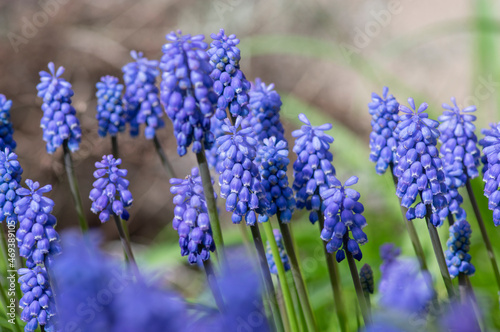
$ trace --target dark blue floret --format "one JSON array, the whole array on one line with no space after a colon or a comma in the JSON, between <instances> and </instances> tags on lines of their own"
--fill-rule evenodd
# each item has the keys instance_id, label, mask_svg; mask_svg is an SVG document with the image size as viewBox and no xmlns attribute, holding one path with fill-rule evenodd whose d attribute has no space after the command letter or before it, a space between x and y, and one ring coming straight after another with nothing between
<instances>
[{"instance_id":1,"label":"dark blue floret","mask_svg":"<svg viewBox=\"0 0 500 332\"><path fill-rule=\"evenodd\" d=\"M401 198L401 206L408 208L406 216L409 220L426 217L427 207L431 208L430 220L434 226L441 226L448 213L446 195L448 190L445 181L445 174L443 168L443 164L436 147L439 132L437 129L439 122L429 119L426 110L428 106L425 102L417 110L412 97L408 101L412 109L400 104L400 109L404 114L400 116L400 122L396 129L399 141L396 153L398 160L397 165L394 169L394 174L398 179L396 194ZM413 206L418 196L422 197L420 202Z\"/></svg>"},{"instance_id":2,"label":"dark blue floret","mask_svg":"<svg viewBox=\"0 0 500 332\"><path fill-rule=\"evenodd\" d=\"M215 34L211 34L212 41L207 53L210 58L210 64L214 67L209 76L214 80L214 90L218 97L217 102L217 109L215 115L217 119L222 120L227 117L226 109L228 108L233 117L241 116L245 117L249 114L248 105L249 100L248 91L250 88L250 84L246 79L244 74L240 69L240 51L237 46L240 41L235 35L226 35L224 29L220 29L219 33Z\"/></svg>"},{"instance_id":3,"label":"dark blue floret","mask_svg":"<svg viewBox=\"0 0 500 332\"><path fill-rule=\"evenodd\" d=\"M104 137L108 134L115 137L119 132L123 132L125 130L126 116L125 110L122 103L122 94L124 87L123 85L118 83L118 78L111 76L104 76L96 85L97 90L96 94L97 100L97 111L96 118L98 121L98 132L99 136Z\"/></svg>"},{"instance_id":4,"label":"dark blue floret","mask_svg":"<svg viewBox=\"0 0 500 332\"><path fill-rule=\"evenodd\" d=\"M285 250L283 243L282 235L278 229L273 229L274 236L279 250L281 260L283 264L285 272L291 269L288 256ZM274 274L278 274L276 265L269 242L267 242L266 256L270 270L270 272Z\"/></svg>"},{"instance_id":5,"label":"dark blue floret","mask_svg":"<svg viewBox=\"0 0 500 332\"><path fill-rule=\"evenodd\" d=\"M466 220L458 220L450 228L450 236L446 244L448 248L445 253L446 261L451 278L457 277L459 273L463 273L466 275L473 275L475 271L475 267L471 263L471 256L468 252L470 248L471 226Z\"/></svg>"},{"instance_id":6,"label":"dark blue floret","mask_svg":"<svg viewBox=\"0 0 500 332\"><path fill-rule=\"evenodd\" d=\"M213 68L209 62L209 57L205 50L207 46L202 35L183 35L179 31L170 33L165 37L169 42L162 47L163 54L160 65L163 72L161 86L161 101L169 118L172 120L178 147L177 151L180 156L185 155L189 146L193 144L192 150L195 154L201 152L203 147L208 151L214 143L214 136L210 129L210 120L214 113L215 106L217 102L217 95L213 89L213 80L209 75Z\"/></svg>"},{"instance_id":7,"label":"dark blue floret","mask_svg":"<svg viewBox=\"0 0 500 332\"><path fill-rule=\"evenodd\" d=\"M362 268L360 270L359 276L362 288L365 293L373 294L374 292L374 283L373 272L369 264L364 264Z\"/></svg>"},{"instance_id":8,"label":"dark blue floret","mask_svg":"<svg viewBox=\"0 0 500 332\"><path fill-rule=\"evenodd\" d=\"M482 150L484 155L485 163L483 179L485 183L484 194L489 200L488 208L493 211L493 219L495 226L500 226L500 192L499 188L500 180L500 123L497 124L490 124L491 129L483 129L482 132L485 137L478 142L483 146Z\"/></svg>"},{"instance_id":9,"label":"dark blue floret","mask_svg":"<svg viewBox=\"0 0 500 332\"><path fill-rule=\"evenodd\" d=\"M398 161L395 154L398 143L398 135L394 132L399 121L399 104L392 94L388 96L388 88L384 86L382 97L375 93L372 93L372 102L368 103L369 112L372 116L371 124L372 130L370 137L370 161L375 162L377 173L382 174L386 171L390 164L394 164Z\"/></svg>"},{"instance_id":10,"label":"dark blue floret","mask_svg":"<svg viewBox=\"0 0 500 332\"><path fill-rule=\"evenodd\" d=\"M19 200L19 196L16 194L16 190L20 188L21 176L23 171L15 153L6 148L5 151L0 151L0 221L7 220L8 224L12 222L16 223L18 219L16 214L14 213L15 203Z\"/></svg>"},{"instance_id":11,"label":"dark blue floret","mask_svg":"<svg viewBox=\"0 0 500 332\"><path fill-rule=\"evenodd\" d=\"M176 195L173 200L175 207L174 211L173 228L179 233L179 244L182 256L188 255L188 260L192 265L198 261L198 257L203 261L209 260L211 252L215 251L216 248L213 240L206 202L203 190L203 183L197 167L191 169L191 174L184 179L179 179L173 178L169 180L172 185L170 190L172 194Z\"/></svg>"},{"instance_id":12,"label":"dark blue floret","mask_svg":"<svg viewBox=\"0 0 500 332\"><path fill-rule=\"evenodd\" d=\"M368 241L366 235L362 230L367 224L365 217L362 214L364 210L363 204L359 202L360 195L356 190L347 187L357 184L358 178L354 176L346 181L343 186L338 180L332 184L332 188L322 191L321 196L324 208L324 227L321 232L321 238L328 242L326 248L329 253L340 252L336 256L338 262L342 261L346 254L341 251L347 250L359 261L362 257L362 253L358 245L363 245Z\"/></svg>"},{"instance_id":13,"label":"dark blue floret","mask_svg":"<svg viewBox=\"0 0 500 332\"><path fill-rule=\"evenodd\" d=\"M153 139L156 133L156 130L164 127L163 113L159 98L159 91L156 85L156 79L159 75L158 60L149 60L143 56L142 52L131 51L131 56L135 61L129 63L122 68L125 85L126 88L123 100L125 105L127 122L130 124L130 132L131 136L138 136L140 124L145 124L146 127L144 132L146 139Z\"/></svg>"},{"instance_id":14,"label":"dark blue floret","mask_svg":"<svg viewBox=\"0 0 500 332\"><path fill-rule=\"evenodd\" d=\"M43 130L43 138L46 143L47 152L51 154L66 141L70 150L73 152L79 149L79 144L81 140L81 130L79 121L76 116L76 112L71 103L71 98L74 94L71 84L64 79L60 77L64 72L64 67L59 67L56 72L55 65L51 62L48 66L50 72L40 71L40 78L41 82L37 85L38 97L43 98L42 110L43 114L40 125Z\"/></svg>"},{"instance_id":15,"label":"dark blue floret","mask_svg":"<svg viewBox=\"0 0 500 332\"><path fill-rule=\"evenodd\" d=\"M126 220L130 217L126 208L130 207L133 201L132 193L128 190L129 182L125 177L127 176L127 170L118 168L122 161L120 158L116 159L111 155L104 155L101 162L94 163L97 169L93 174L96 179L93 184L93 188L90 192L89 198L92 202L91 211L96 214L99 214L99 218L102 222L106 222L114 214Z\"/></svg>"},{"instance_id":16,"label":"dark blue floret","mask_svg":"<svg viewBox=\"0 0 500 332\"><path fill-rule=\"evenodd\" d=\"M234 126L231 126L229 119L225 119L225 124L221 127L227 134L217 139L218 153L223 161L222 166L219 170L219 184L221 188L221 197L226 199L226 210L232 213L232 219L233 223L240 223L244 216L247 225L254 225L257 220L257 215L265 215L269 208L270 204L266 197L266 193L260 181L259 169L255 163L257 140L252 137L252 128L238 130L241 124L242 118L238 117Z\"/></svg>"},{"instance_id":17,"label":"dark blue floret","mask_svg":"<svg viewBox=\"0 0 500 332\"><path fill-rule=\"evenodd\" d=\"M309 220L314 224L318 219L318 212L322 209L320 194L323 190L329 189L339 182L335 177L335 169L332 164L333 157L329 150L330 144L335 140L330 135L323 133L332 128L332 124L324 124L314 128L304 114L299 114L299 120L304 123L300 129L292 132L292 136L296 138L295 145L292 150L297 154L297 160L293 163L294 175L293 190L295 191L296 205L297 209L301 209L305 208L310 211Z\"/></svg>"},{"instance_id":18,"label":"dark blue floret","mask_svg":"<svg viewBox=\"0 0 500 332\"><path fill-rule=\"evenodd\" d=\"M12 124L10 120L10 109L12 105L12 101L7 99L4 95L0 94L0 150L3 151L8 147L12 152L16 147L16 143L13 138L13 131Z\"/></svg>"},{"instance_id":19,"label":"dark blue floret","mask_svg":"<svg viewBox=\"0 0 500 332\"><path fill-rule=\"evenodd\" d=\"M291 220L293 212L295 208L295 200L293 196L293 191L289 186L287 173L287 167L290 162L288 158L288 146L286 140L277 141L275 137L264 139L263 145L260 145L257 152L257 155L261 162L259 168L261 179L261 183L266 193L266 197L270 204L267 215L259 215L259 221L262 222L268 221L270 217L278 213L280 222L287 223Z\"/></svg>"}]
</instances>

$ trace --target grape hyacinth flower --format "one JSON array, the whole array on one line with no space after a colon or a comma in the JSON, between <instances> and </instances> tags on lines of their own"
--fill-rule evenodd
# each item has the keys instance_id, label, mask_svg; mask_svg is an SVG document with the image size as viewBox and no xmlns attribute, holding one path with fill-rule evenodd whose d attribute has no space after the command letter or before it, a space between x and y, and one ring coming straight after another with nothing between
<instances>
[{"instance_id":1,"label":"grape hyacinth flower","mask_svg":"<svg viewBox=\"0 0 500 332\"><path fill-rule=\"evenodd\" d=\"M439 133L437 129L439 123L429 118L425 111L429 105L423 102L417 110L411 97L408 101L412 109L400 104L399 108L404 114L400 116L400 122L395 130L398 134L399 142L396 153L398 160L397 165L394 169L394 174L398 179L396 194L401 199L401 206L408 208L406 215L407 219L424 218L427 212L427 204L431 207L430 221L435 226L441 226L448 213L446 197L447 191L442 163L436 146ZM412 206L420 193L422 200L416 206Z\"/></svg>"},{"instance_id":2,"label":"grape hyacinth flower","mask_svg":"<svg viewBox=\"0 0 500 332\"><path fill-rule=\"evenodd\" d=\"M373 272L369 264L364 264L360 271L359 275L361 284L364 292L366 293L373 294L374 292L374 285Z\"/></svg>"},{"instance_id":3,"label":"grape hyacinth flower","mask_svg":"<svg viewBox=\"0 0 500 332\"><path fill-rule=\"evenodd\" d=\"M177 151L180 156L185 155L189 146L193 144L192 150L195 154L201 152L203 147L208 151L214 143L214 137L210 129L210 119L214 114L214 109L217 102L217 95L213 90L213 81L209 75L213 68L210 64L208 54L204 51L207 47L203 35L183 35L179 31L170 33L165 37L169 42L162 47L163 54L160 65L163 72L161 86L161 101L169 118L172 120L178 147Z\"/></svg>"},{"instance_id":4,"label":"grape hyacinth flower","mask_svg":"<svg viewBox=\"0 0 500 332\"><path fill-rule=\"evenodd\" d=\"M49 198L42 195L51 191L52 185L47 185L40 187L40 183L27 179L26 182L28 189L22 187L17 189L16 194L20 197L14 204L15 207L14 212L18 217L19 223L19 227L16 234L20 256L26 258L26 266L32 269L38 264L48 264L47 258L60 253L61 249L59 237L58 233L54 229L57 222L56 218L51 214L55 203Z\"/></svg>"},{"instance_id":5,"label":"grape hyacinth flower","mask_svg":"<svg viewBox=\"0 0 500 332\"><path fill-rule=\"evenodd\" d=\"M138 135L140 124L145 124L146 126L144 133L146 138L150 140L154 138L156 134L156 130L164 127L163 113L158 95L159 91L155 84L156 79L159 74L158 66L159 64L157 60L150 60L143 56L143 52L131 51L130 55L135 61L129 63L122 68L125 85L125 93L123 99L126 107L127 121L130 125L130 133L133 137Z\"/></svg>"},{"instance_id":6,"label":"grape hyacinth flower","mask_svg":"<svg viewBox=\"0 0 500 332\"><path fill-rule=\"evenodd\" d=\"M116 159L111 155L104 155L101 162L96 162L95 165L97 169L93 174L96 179L93 184L93 188L90 192L89 197L93 203L91 209L92 212L99 215L100 222L106 222L114 214L125 220L129 219L129 213L126 208L131 206L133 199L131 192L128 190L129 182L126 178L128 171L125 169L119 169L118 167L122 162L121 158Z\"/></svg>"},{"instance_id":7,"label":"grape hyacinth flower","mask_svg":"<svg viewBox=\"0 0 500 332\"><path fill-rule=\"evenodd\" d=\"M292 190L289 186L287 174L287 167L290 162L288 158L288 145L285 140L277 141L276 137L265 138L262 145L260 145L257 151L257 156L261 161L259 168L261 179L261 183L266 193L266 197L270 204L267 214L259 216L259 222L266 222L271 217L279 212L279 221L285 223L290 222L295 206L295 201Z\"/></svg>"},{"instance_id":8,"label":"grape hyacinth flower","mask_svg":"<svg viewBox=\"0 0 500 332\"><path fill-rule=\"evenodd\" d=\"M280 258L283 264L285 271L289 271L291 268L288 256L285 250L283 243L283 237L278 229L273 229L273 233L280 252ZM269 268L272 274L278 274L278 272L274 258L272 254L271 248L269 242L267 244L266 257L268 262Z\"/></svg>"},{"instance_id":9,"label":"grape hyacinth flower","mask_svg":"<svg viewBox=\"0 0 500 332\"><path fill-rule=\"evenodd\" d=\"M12 152L16 147L16 143L13 138L13 131L12 124L10 120L10 109L12 105L12 101L7 99L3 94L0 94L0 150L3 151L8 147Z\"/></svg>"},{"instance_id":10,"label":"grape hyacinth flower","mask_svg":"<svg viewBox=\"0 0 500 332\"><path fill-rule=\"evenodd\" d=\"M445 253L446 261L451 278L457 277L459 273L463 273L466 275L473 275L475 271L475 267L471 263L471 256L468 252L470 248L471 227L466 220L459 220L450 227L450 236L446 244L448 248Z\"/></svg>"},{"instance_id":11,"label":"grape hyacinth flower","mask_svg":"<svg viewBox=\"0 0 500 332\"><path fill-rule=\"evenodd\" d=\"M206 151L206 155L207 161L210 167L216 170L216 172L219 172L221 165L222 161L219 154L217 152L218 146L214 143L210 150ZM215 141L226 133L222 129L222 125L225 123L214 116L212 116L210 120L211 122L210 131L213 133Z\"/></svg>"},{"instance_id":12,"label":"grape hyacinth flower","mask_svg":"<svg viewBox=\"0 0 500 332\"><path fill-rule=\"evenodd\" d=\"M343 185L339 181L331 183L336 187L322 191L321 196L323 200L325 221L324 226L321 232L321 238L328 242L326 248L329 253L336 253L337 262L341 262L345 258L345 254L344 250L348 250L358 262L362 257L362 253L359 246L367 243L367 236L362 230L367 224L365 217L362 214L364 210L363 204L359 202L360 194L355 190L349 187L357 183L359 179L355 176L351 176ZM348 237L350 232L353 238Z\"/></svg>"},{"instance_id":13,"label":"grape hyacinth flower","mask_svg":"<svg viewBox=\"0 0 500 332\"><path fill-rule=\"evenodd\" d=\"M40 78L41 82L37 85L38 97L43 98L42 110L43 114L40 125L43 130L43 138L46 143L46 151L51 154L66 141L70 151L74 152L79 149L79 144L81 140L81 130L79 121L76 116L76 112L71 103L71 98L74 94L71 84L61 77L64 72L64 68L60 67L56 70L53 62L48 63L49 72L43 71L40 72Z\"/></svg>"},{"instance_id":14,"label":"grape hyacinth flower","mask_svg":"<svg viewBox=\"0 0 500 332\"><path fill-rule=\"evenodd\" d=\"M299 120L304 123L300 129L292 132L292 136L296 138L295 145L292 150L297 154L298 158L293 164L294 174L293 190L295 191L296 205L297 209L301 209L305 208L310 211L309 220L314 224L318 219L318 213L321 209L321 205L320 193L325 190L339 183L335 176L335 169L332 164L333 157L329 150L330 144L334 141L333 137L324 132L331 129L332 125L327 123L316 127L313 127L307 117L303 114L299 114Z\"/></svg>"},{"instance_id":15,"label":"grape hyacinth flower","mask_svg":"<svg viewBox=\"0 0 500 332\"><path fill-rule=\"evenodd\" d=\"M8 223L16 223L18 219L17 214L14 213L15 203L19 200L19 196L16 194L16 190L20 188L21 176L23 171L15 153L6 148L4 151L0 151L0 218L0 222L6 219Z\"/></svg>"},{"instance_id":16,"label":"grape hyacinth flower","mask_svg":"<svg viewBox=\"0 0 500 332\"><path fill-rule=\"evenodd\" d=\"M226 201L226 211L232 212L232 222L239 224L244 217L247 225L251 226L256 224L257 219L257 215L265 215L270 205L266 197L266 193L261 183L260 178L259 170L257 166L253 161L256 156L256 148L257 142L252 136L252 128L248 128L239 130L243 118L239 116L236 121L233 127L228 119L225 119L222 128L227 134L218 138L217 143L218 147L218 152L223 161L223 166L220 170L219 184L221 188L221 195Z\"/></svg>"},{"instance_id":17,"label":"grape hyacinth flower","mask_svg":"<svg viewBox=\"0 0 500 332\"><path fill-rule=\"evenodd\" d=\"M499 157L500 147L500 123L496 124L490 124L491 129L483 129L482 132L485 137L478 142L483 146L482 152L486 158L486 161L484 169L483 181L486 183L484 189L484 194L488 199L488 208L493 211L493 219L495 226L500 226L500 193L499 189L500 179L500 161Z\"/></svg>"},{"instance_id":18,"label":"grape hyacinth flower","mask_svg":"<svg viewBox=\"0 0 500 332\"><path fill-rule=\"evenodd\" d=\"M96 118L99 126L98 133L100 137L104 137L108 134L111 136L116 136L118 132L123 132L125 129L125 119L126 113L122 101L122 94L124 87L123 85L118 83L118 78L109 75L101 77L101 81L96 84L97 110Z\"/></svg>"},{"instance_id":19,"label":"grape hyacinth flower","mask_svg":"<svg viewBox=\"0 0 500 332\"><path fill-rule=\"evenodd\" d=\"M280 121L279 113L282 103L280 96L274 89L274 84L267 85L258 78L256 78L255 83L249 93L250 97L250 114L246 117L242 123L242 128L252 127L259 143L262 144L263 140L272 136L276 137L277 141L284 140L284 129Z\"/></svg>"},{"instance_id":20,"label":"grape hyacinth flower","mask_svg":"<svg viewBox=\"0 0 500 332\"><path fill-rule=\"evenodd\" d=\"M178 179L174 178L170 179L171 187L170 192L175 195L173 201L175 205L174 214L174 218L172 223L173 227L179 234L179 244L182 256L188 255L188 259L189 263L193 264L197 262L199 257L203 262L210 258L210 252L214 252L216 248L213 239L205 197L203 191L203 184L197 167L194 167L189 175L184 179Z\"/></svg>"},{"instance_id":21,"label":"grape hyacinth flower","mask_svg":"<svg viewBox=\"0 0 500 332\"><path fill-rule=\"evenodd\" d=\"M372 92L372 101L368 104L369 112L372 116L371 124L372 130L370 137L370 161L376 163L376 170L378 174L384 174L391 163L394 164L397 162L396 153L398 142L398 136L395 130L399 120L398 111L399 113L399 104L393 95L388 95L388 88L384 86L382 96Z\"/></svg>"},{"instance_id":22,"label":"grape hyacinth flower","mask_svg":"<svg viewBox=\"0 0 500 332\"><path fill-rule=\"evenodd\" d=\"M20 309L22 307L21 319L27 323L24 330L32 332L36 330L39 325L43 327L45 331L56 331L53 316L54 318L56 308L54 300L54 295L49 281L49 277L45 267L40 266L36 266L32 269L26 268L19 269L19 279L20 287L24 295L19 302Z\"/></svg>"},{"instance_id":23,"label":"grape hyacinth flower","mask_svg":"<svg viewBox=\"0 0 500 332\"><path fill-rule=\"evenodd\" d=\"M217 102L217 109L214 116L221 121L227 117L226 108L228 108L233 117L241 116L245 117L249 114L248 105L249 99L248 92L251 86L243 73L240 69L240 51L237 46L240 41L234 34L227 36L223 28L216 34L211 34L212 41L207 53L210 58L210 64L214 67L209 76L214 80L213 86L214 90L218 97Z\"/></svg>"},{"instance_id":24,"label":"grape hyacinth flower","mask_svg":"<svg viewBox=\"0 0 500 332\"><path fill-rule=\"evenodd\" d=\"M381 245L379 250L380 252L380 256L383 262L380 266L380 269L383 276L385 272L392 263L394 263L401 253L401 248L397 247L392 243L384 243L386 244Z\"/></svg>"}]
</instances>

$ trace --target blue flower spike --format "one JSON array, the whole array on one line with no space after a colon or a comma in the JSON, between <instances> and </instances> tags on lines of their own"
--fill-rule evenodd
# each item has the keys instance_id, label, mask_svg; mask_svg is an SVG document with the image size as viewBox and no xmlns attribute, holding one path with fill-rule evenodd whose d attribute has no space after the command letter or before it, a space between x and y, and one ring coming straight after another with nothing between
<instances>
[{"instance_id":1,"label":"blue flower spike","mask_svg":"<svg viewBox=\"0 0 500 332\"><path fill-rule=\"evenodd\" d=\"M15 203L21 198L16 194L16 190L20 187L21 177L23 170L18 160L17 161L18 156L7 148L0 152L0 212L0 222L5 220L9 223L17 223L18 217L16 213L14 213Z\"/></svg>"},{"instance_id":2,"label":"blue flower spike","mask_svg":"<svg viewBox=\"0 0 500 332\"><path fill-rule=\"evenodd\" d=\"M362 268L360 269L359 276L363 291L367 294L373 294L374 292L374 283L373 272L369 264L364 264Z\"/></svg>"},{"instance_id":3,"label":"blue flower spike","mask_svg":"<svg viewBox=\"0 0 500 332\"><path fill-rule=\"evenodd\" d=\"M123 132L125 130L126 118L126 113L122 101L122 94L124 87L123 85L118 83L118 78L109 75L101 77L101 81L96 84L97 110L96 118L98 121L98 133L100 137L104 137L109 134L111 136L116 136L119 132Z\"/></svg>"},{"instance_id":4,"label":"blue flower spike","mask_svg":"<svg viewBox=\"0 0 500 332\"><path fill-rule=\"evenodd\" d=\"M483 171L484 171L483 180L485 183L484 190L484 194L488 199L488 208L493 211L493 221L496 227L500 225L500 166L500 160L499 156L500 148L500 123L496 124L490 124L490 129L483 129L482 132L484 136L479 142L483 147L482 152L483 152L485 161Z\"/></svg>"},{"instance_id":5,"label":"blue flower spike","mask_svg":"<svg viewBox=\"0 0 500 332\"><path fill-rule=\"evenodd\" d=\"M13 138L13 129L12 124L10 120L10 110L12 105L12 101L7 99L3 94L0 94L0 150L3 151L8 148L12 151L14 151L17 145Z\"/></svg>"},{"instance_id":6,"label":"blue flower spike","mask_svg":"<svg viewBox=\"0 0 500 332\"><path fill-rule=\"evenodd\" d=\"M469 223L464 220L459 220L450 227L450 236L446 244L448 248L445 253L446 261L451 278L457 277L461 273L470 276L475 273L475 268L471 261L471 256L468 252L470 248L470 239L472 231Z\"/></svg>"},{"instance_id":7,"label":"blue flower spike","mask_svg":"<svg viewBox=\"0 0 500 332\"><path fill-rule=\"evenodd\" d=\"M280 253L280 258L283 264L285 272L290 270L291 268L288 256L285 250L283 242L283 237L278 229L273 229L273 233ZM277 275L278 271L276 265L269 242L267 242L266 256L271 273Z\"/></svg>"}]
</instances>

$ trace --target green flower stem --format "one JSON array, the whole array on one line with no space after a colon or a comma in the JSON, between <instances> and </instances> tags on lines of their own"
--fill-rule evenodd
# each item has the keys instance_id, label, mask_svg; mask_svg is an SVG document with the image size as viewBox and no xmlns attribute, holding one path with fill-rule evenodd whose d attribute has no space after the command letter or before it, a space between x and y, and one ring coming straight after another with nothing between
<instances>
[{"instance_id":1,"label":"green flower stem","mask_svg":"<svg viewBox=\"0 0 500 332\"><path fill-rule=\"evenodd\" d=\"M245 223L239 223L238 226L239 229L241 234L242 240L243 243L249 255L252 255L253 253L252 249L251 242L249 235L247 231L247 227Z\"/></svg>"},{"instance_id":2,"label":"green flower stem","mask_svg":"<svg viewBox=\"0 0 500 332\"><path fill-rule=\"evenodd\" d=\"M137 264L131 248L129 240L127 240L127 237L123 228L123 222L122 218L113 213L113 215L118 232L120 237L124 252L128 258L129 265L130 265L138 280L139 278L140 280L140 276Z\"/></svg>"},{"instance_id":3,"label":"green flower stem","mask_svg":"<svg viewBox=\"0 0 500 332\"><path fill-rule=\"evenodd\" d=\"M307 330L312 332L317 330L315 319L310 303L308 294L304 279L301 270L298 256L296 253L290 230L289 225L281 222L279 211L277 215L278 219L278 222L283 238L284 245L290 261L291 269L293 278L298 295L300 308L304 315L307 326Z\"/></svg>"},{"instance_id":4,"label":"green flower stem","mask_svg":"<svg viewBox=\"0 0 500 332\"><path fill-rule=\"evenodd\" d=\"M327 243L321 240L323 244L324 252L330 279L332 289L334 298L336 314L338 318L340 326L342 332L348 331L348 326L347 315L345 307L345 304L340 286L340 278L338 273L338 269L337 262L334 256L327 251L326 246ZM318 211L319 219L318 223L320 232L320 234L324 226L324 218L322 213Z\"/></svg>"},{"instance_id":5,"label":"green flower stem","mask_svg":"<svg viewBox=\"0 0 500 332\"><path fill-rule=\"evenodd\" d=\"M203 261L204 268L209 286L213 295L215 301L217 306L218 307L220 312L225 312L225 305L223 299L223 297L220 291L214 270L213 266L210 259Z\"/></svg>"},{"instance_id":6,"label":"green flower stem","mask_svg":"<svg viewBox=\"0 0 500 332\"><path fill-rule=\"evenodd\" d=\"M346 256L354 285L359 305L364 322L365 326L369 325L371 322L371 316L366 302L361 283L359 277L358 270L355 263L354 258L351 253L347 249L347 232L344 238L344 244Z\"/></svg>"},{"instance_id":7,"label":"green flower stem","mask_svg":"<svg viewBox=\"0 0 500 332\"><path fill-rule=\"evenodd\" d=\"M115 136L111 136L112 153L114 158L119 158L119 153L117 137L115 134Z\"/></svg>"},{"instance_id":8,"label":"green flower stem","mask_svg":"<svg viewBox=\"0 0 500 332\"><path fill-rule=\"evenodd\" d=\"M426 218L427 225L429 233L438 265L450 300L452 300L456 298L455 290L448 270L443 251L437 230L435 226L431 223L430 219L431 213L431 209L430 205L426 204L427 211Z\"/></svg>"},{"instance_id":9,"label":"green flower stem","mask_svg":"<svg viewBox=\"0 0 500 332\"><path fill-rule=\"evenodd\" d=\"M293 303L290 290L287 281L285 271L278 247L274 236L272 227L270 221L262 223L268 241L270 245L275 264L277 268L279 278L281 281L281 289L283 296L286 311L290 324L291 332L295 332L299 331L297 320L294 310Z\"/></svg>"},{"instance_id":10,"label":"green flower stem","mask_svg":"<svg viewBox=\"0 0 500 332\"><path fill-rule=\"evenodd\" d=\"M270 272L268 265L265 251L263 243L258 226L257 221L254 226L250 226L254 243L256 249L260 267L261 273L264 283L264 287L268 303L269 303L274 320L278 331L284 331L282 319L280 314L276 295Z\"/></svg>"},{"instance_id":11,"label":"green flower stem","mask_svg":"<svg viewBox=\"0 0 500 332\"><path fill-rule=\"evenodd\" d=\"M167 174L170 178L174 178L176 177L173 168L168 160L164 151L156 135L154 135L153 140L155 148L156 151Z\"/></svg>"},{"instance_id":12,"label":"green flower stem","mask_svg":"<svg viewBox=\"0 0 500 332\"><path fill-rule=\"evenodd\" d=\"M82 232L86 233L89 228L83 209L82 201L79 190L78 182L76 176L74 172L74 168L71 153L68 144L67 139L63 143L63 147L65 167L69 182L71 191L75 205L76 210L78 217L80 227Z\"/></svg>"},{"instance_id":13,"label":"green flower stem","mask_svg":"<svg viewBox=\"0 0 500 332\"><path fill-rule=\"evenodd\" d=\"M224 242L223 238L217 210L216 202L214 196L214 191L212 183L212 179L210 173L204 150L196 154L197 160L199 167L199 171L202 181L204 194L206 201L209 218L211 226L213 232L213 236L216 247L216 251L220 254L221 261L226 263L225 253Z\"/></svg>"},{"instance_id":14,"label":"green flower stem","mask_svg":"<svg viewBox=\"0 0 500 332\"><path fill-rule=\"evenodd\" d=\"M464 273L460 272L458 276L459 289L460 297L462 303L467 303L469 296L468 297L468 292L467 285L466 276Z\"/></svg>"},{"instance_id":15,"label":"green flower stem","mask_svg":"<svg viewBox=\"0 0 500 332\"><path fill-rule=\"evenodd\" d=\"M283 295L281 291L281 284L280 280L278 276L276 276L276 278L278 286L276 290L278 302L279 309L282 317L287 315L285 305L283 299ZM286 321L283 321L285 331L290 331L290 324L288 320L284 320Z\"/></svg>"},{"instance_id":16,"label":"green flower stem","mask_svg":"<svg viewBox=\"0 0 500 332\"><path fill-rule=\"evenodd\" d=\"M7 238L5 232L4 224L2 223L0 223L0 240L1 244L0 245L2 253L3 259L4 257L5 265L6 269L8 269L9 263L8 249Z\"/></svg>"},{"instance_id":17,"label":"green flower stem","mask_svg":"<svg viewBox=\"0 0 500 332\"><path fill-rule=\"evenodd\" d=\"M412 221L410 221L406 218L406 214L407 210L405 207L401 206L401 198L399 198L399 201L403 217L403 220L406 226L406 228L416 255L418 259L423 270L428 270L426 259L418 234ZM390 163L390 167L391 173L395 187L397 188L398 178L394 174L393 170L394 166L393 163Z\"/></svg>"},{"instance_id":18,"label":"green flower stem","mask_svg":"<svg viewBox=\"0 0 500 332\"><path fill-rule=\"evenodd\" d=\"M474 292L473 288L470 282L470 278L466 275L465 278L468 294L473 309L475 314L476 320L479 326L479 331L483 331L487 330L485 328L486 324L484 320L484 318L480 309L478 305L477 299Z\"/></svg>"},{"instance_id":19,"label":"green flower stem","mask_svg":"<svg viewBox=\"0 0 500 332\"><path fill-rule=\"evenodd\" d=\"M468 179L467 177L466 186L468 194L470 200L478 223L481 234L487 250L488 256L492 266L496 281L499 292L498 293L500 296L500 275L498 266L494 251L483 220L479 207L472 188L469 177Z\"/></svg>"}]
</instances>

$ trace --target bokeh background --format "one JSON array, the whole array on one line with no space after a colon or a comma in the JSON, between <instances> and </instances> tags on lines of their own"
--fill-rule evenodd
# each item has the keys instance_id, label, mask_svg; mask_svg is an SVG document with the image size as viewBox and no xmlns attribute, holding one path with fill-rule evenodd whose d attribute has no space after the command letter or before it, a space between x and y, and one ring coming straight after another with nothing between
<instances>
[{"instance_id":1,"label":"bokeh background","mask_svg":"<svg viewBox=\"0 0 500 332\"><path fill-rule=\"evenodd\" d=\"M93 165L102 155L110 153L110 141L97 136L95 84L103 75L121 76L121 67L131 60L130 50L142 51L150 59L160 59L165 34L178 28L187 33L209 35L222 27L241 38L242 69L250 81L258 77L267 83L274 83L283 100L281 117L291 144L290 132L299 126L297 115L303 111L315 125L332 122L334 164L342 181L355 174L361 179L356 188L361 192L369 225L366 229L370 242L363 247L363 263L371 264L379 278L379 245L391 241L402 247L404 255L412 255L413 251L406 236L390 175L378 176L369 160L368 138L371 127L367 106L372 91L380 93L386 85L402 104L411 96L419 103L428 101L430 116L437 117L441 112L441 104L454 95L461 106L477 105L478 129L499 120L500 84L498 47L500 27L500 3L489 0L467 1L462 0L424 1L399 0L385 1L277 0L220 0L214 1L174 0L96 0L74 1L63 0L19 1L0 0L0 92L13 100L12 115L19 158L24 169L24 177L53 185L51 196L56 204L54 214L58 217L59 229L75 227L77 223L60 151L47 155L39 126L41 100L35 96L39 73L51 61L66 68L64 77L73 84L75 95L73 99L83 130L81 149L73 156L89 223L104 232L109 250L119 249L113 224L102 224L91 212L87 193L91 190ZM179 256L176 234L170 226L173 210L168 181L151 142L142 137L132 139L126 134L118 136L124 167L128 169L134 199L129 227L142 266L156 272L159 278L190 297L196 297L203 287L203 280L197 268L188 266L186 259ZM313 305L324 329L336 322L317 228L309 223L305 214L297 212L293 221ZM470 207L466 204L473 231L471 254L478 273L471 280L488 320L499 329L498 297L489 261ZM181 158L177 155L170 121L166 119L167 126L157 134L178 176L183 177L196 162L192 152ZM500 257L498 230L494 228L482 191L482 180L474 179L473 184L480 202L491 238ZM432 252L424 221L416 220L416 225L428 256L438 289L444 290ZM223 215L225 241L236 247L242 243L239 230ZM342 287L352 302L346 305L354 313L354 292L346 264L341 264ZM446 227L439 229L443 245L448 236Z\"/></svg>"}]
</instances>

